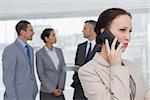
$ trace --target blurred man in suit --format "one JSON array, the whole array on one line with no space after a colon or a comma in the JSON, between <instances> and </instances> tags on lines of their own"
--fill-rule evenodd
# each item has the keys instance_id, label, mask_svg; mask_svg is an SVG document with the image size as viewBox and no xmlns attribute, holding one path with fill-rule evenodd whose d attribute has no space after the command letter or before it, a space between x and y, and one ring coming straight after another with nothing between
<instances>
[{"instance_id":1,"label":"blurred man in suit","mask_svg":"<svg viewBox=\"0 0 150 100\"><path fill-rule=\"evenodd\" d=\"M3 80L5 87L5 89L4 100L35 100L35 99L37 92L37 85L34 73L34 56L33 49L28 43L27 45L27 40L32 40L32 37L34 33L33 29L31 25L28 21L22 20L16 24L16 29L18 36L18 37L15 41L15 42L11 44L4 49L2 58L3 74Z\"/></svg>"},{"instance_id":2,"label":"blurred man in suit","mask_svg":"<svg viewBox=\"0 0 150 100\"><path fill-rule=\"evenodd\" d=\"M89 20L85 21L85 24L83 30L84 38L87 38L88 40L78 45L78 47L76 53L75 61L75 65L79 66L83 66L86 63L92 59L96 52L100 51L100 47L97 45L95 40L96 38L96 34L94 30L96 23L94 20ZM71 85L74 89L74 91L73 100L87 100L87 99L84 95L83 89L82 89L80 81L78 77L78 69L74 72L73 79L73 83Z\"/></svg>"}]
</instances>

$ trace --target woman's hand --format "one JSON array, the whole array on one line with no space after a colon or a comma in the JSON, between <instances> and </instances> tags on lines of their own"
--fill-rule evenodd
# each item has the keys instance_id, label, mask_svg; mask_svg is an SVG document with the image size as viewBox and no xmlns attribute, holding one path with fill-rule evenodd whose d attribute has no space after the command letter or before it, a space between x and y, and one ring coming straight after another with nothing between
<instances>
[{"instance_id":1,"label":"woman's hand","mask_svg":"<svg viewBox=\"0 0 150 100\"><path fill-rule=\"evenodd\" d=\"M54 95L57 96L61 96L62 95L62 91L61 93L60 89L55 89L53 92Z\"/></svg>"},{"instance_id":2,"label":"woman's hand","mask_svg":"<svg viewBox=\"0 0 150 100\"><path fill-rule=\"evenodd\" d=\"M63 90L60 88L58 88L59 91L62 95Z\"/></svg>"},{"instance_id":3,"label":"woman's hand","mask_svg":"<svg viewBox=\"0 0 150 100\"><path fill-rule=\"evenodd\" d=\"M119 45L116 49L115 51L115 47L117 40L116 36L115 39L114 38L113 42L111 46L111 50L107 39L105 41L106 49L109 62L111 66L121 65L121 58L123 49L122 46L124 44L119 44Z\"/></svg>"}]
</instances>

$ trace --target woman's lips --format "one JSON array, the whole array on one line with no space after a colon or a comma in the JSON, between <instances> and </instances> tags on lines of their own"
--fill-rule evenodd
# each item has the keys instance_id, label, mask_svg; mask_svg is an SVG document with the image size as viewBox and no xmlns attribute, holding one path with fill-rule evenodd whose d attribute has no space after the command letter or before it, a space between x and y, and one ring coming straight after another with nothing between
<instances>
[{"instance_id":1,"label":"woman's lips","mask_svg":"<svg viewBox=\"0 0 150 100\"><path fill-rule=\"evenodd\" d=\"M123 47L127 48L125 47L128 47L128 43L125 43L124 42Z\"/></svg>"}]
</instances>

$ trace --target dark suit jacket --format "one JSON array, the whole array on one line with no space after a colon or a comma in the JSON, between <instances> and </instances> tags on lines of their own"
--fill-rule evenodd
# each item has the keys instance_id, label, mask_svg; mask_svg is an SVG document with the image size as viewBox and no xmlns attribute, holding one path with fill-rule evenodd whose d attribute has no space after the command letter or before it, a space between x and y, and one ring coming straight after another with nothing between
<instances>
[{"instance_id":1,"label":"dark suit jacket","mask_svg":"<svg viewBox=\"0 0 150 100\"><path fill-rule=\"evenodd\" d=\"M100 47L96 44L94 48L93 47L93 51L89 54L88 58L86 58L86 51L87 43L88 43L86 40L86 42L79 44L77 50L75 60L75 65L82 66L86 63L92 59L96 52L100 52ZM73 83L70 85L74 88L75 88L79 86L80 85L81 87L80 79L79 81L78 73L75 72L73 76Z\"/></svg>"}]
</instances>

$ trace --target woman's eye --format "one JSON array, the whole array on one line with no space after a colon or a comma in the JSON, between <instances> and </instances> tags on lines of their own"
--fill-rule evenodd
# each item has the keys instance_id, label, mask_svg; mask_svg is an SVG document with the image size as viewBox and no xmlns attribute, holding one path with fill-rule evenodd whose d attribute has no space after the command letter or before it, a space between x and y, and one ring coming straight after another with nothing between
<instances>
[{"instance_id":1,"label":"woman's eye","mask_svg":"<svg viewBox=\"0 0 150 100\"><path fill-rule=\"evenodd\" d=\"M120 29L120 31L125 32L125 29Z\"/></svg>"}]
</instances>

